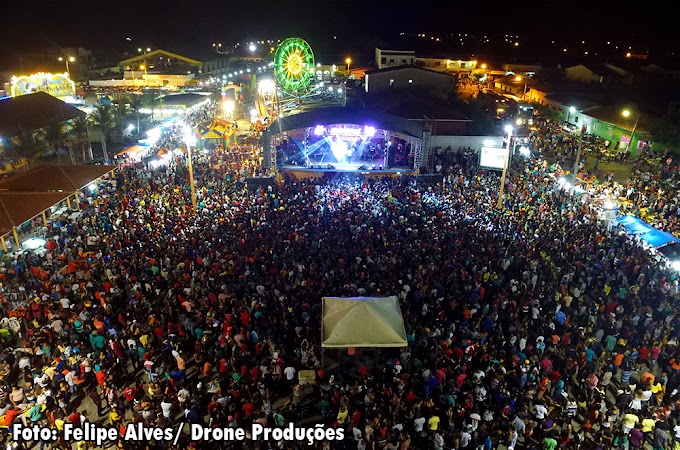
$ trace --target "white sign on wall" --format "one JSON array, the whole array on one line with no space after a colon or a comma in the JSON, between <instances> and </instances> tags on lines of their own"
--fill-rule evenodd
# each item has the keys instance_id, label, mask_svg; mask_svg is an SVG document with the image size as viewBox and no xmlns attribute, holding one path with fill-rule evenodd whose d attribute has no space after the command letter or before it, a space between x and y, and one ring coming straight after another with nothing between
<instances>
[{"instance_id":1,"label":"white sign on wall","mask_svg":"<svg viewBox=\"0 0 680 450\"><path fill-rule=\"evenodd\" d=\"M480 158L479 163L480 167L497 170L502 170L505 164L505 160L507 155L507 149L504 147L492 147L482 146L480 153Z\"/></svg>"}]
</instances>

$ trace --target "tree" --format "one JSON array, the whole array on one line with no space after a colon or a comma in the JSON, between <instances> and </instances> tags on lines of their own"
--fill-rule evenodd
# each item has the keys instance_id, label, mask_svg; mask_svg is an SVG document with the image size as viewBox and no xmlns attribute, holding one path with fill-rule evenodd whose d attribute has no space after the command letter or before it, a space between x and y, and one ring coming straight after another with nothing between
<instances>
[{"instance_id":1,"label":"tree","mask_svg":"<svg viewBox=\"0 0 680 450\"><path fill-rule=\"evenodd\" d=\"M118 134L121 140L123 139L125 126L125 122L131 111L127 103L126 104L127 99L124 97L120 97L117 102L113 108L114 121L118 129Z\"/></svg>"},{"instance_id":2,"label":"tree","mask_svg":"<svg viewBox=\"0 0 680 450\"><path fill-rule=\"evenodd\" d=\"M107 149L107 144L110 132L115 127L115 118L113 108L109 105L98 105L95 110L91 113L90 118L93 127L99 132L104 156L104 162L108 164L109 160L109 157Z\"/></svg>"},{"instance_id":3,"label":"tree","mask_svg":"<svg viewBox=\"0 0 680 450\"><path fill-rule=\"evenodd\" d=\"M66 134L64 124L61 122L54 122L44 127L44 139L45 143L49 146L50 150L55 153L59 157L60 152L66 140ZM72 154L71 159L72 163L74 163Z\"/></svg>"},{"instance_id":4,"label":"tree","mask_svg":"<svg viewBox=\"0 0 680 450\"><path fill-rule=\"evenodd\" d=\"M151 110L151 121L154 122L154 111L159 104L160 103L158 97L152 92L145 92L142 96L141 104L146 108Z\"/></svg>"},{"instance_id":5,"label":"tree","mask_svg":"<svg viewBox=\"0 0 680 450\"><path fill-rule=\"evenodd\" d=\"M21 128L18 134L13 140L14 147L20 157L25 157L29 162L29 164L42 156L45 150L45 143L40 139L41 131L33 131Z\"/></svg>"},{"instance_id":6,"label":"tree","mask_svg":"<svg viewBox=\"0 0 680 450\"><path fill-rule=\"evenodd\" d=\"M653 126L651 130L654 142L654 148L658 143L668 151L676 155L680 155L680 113L674 111L674 113L663 116Z\"/></svg>"},{"instance_id":7,"label":"tree","mask_svg":"<svg viewBox=\"0 0 680 450\"><path fill-rule=\"evenodd\" d=\"M89 157L90 161L92 158L92 153L86 119L75 119L70 122L67 132L67 142L70 148L77 144L81 149L82 153L83 161L87 161L88 157L86 155L86 149L89 150Z\"/></svg>"},{"instance_id":8,"label":"tree","mask_svg":"<svg viewBox=\"0 0 680 450\"><path fill-rule=\"evenodd\" d=\"M136 121L136 132L141 134L140 123L140 118L141 114L140 110L144 107L144 100L142 95L134 94L127 94L127 102L132 115Z\"/></svg>"}]
</instances>

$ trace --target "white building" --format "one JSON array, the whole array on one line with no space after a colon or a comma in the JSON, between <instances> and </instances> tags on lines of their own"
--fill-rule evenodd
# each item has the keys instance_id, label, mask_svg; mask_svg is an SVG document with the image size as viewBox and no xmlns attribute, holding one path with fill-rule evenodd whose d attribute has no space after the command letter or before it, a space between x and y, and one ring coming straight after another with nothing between
<instances>
[{"instance_id":1,"label":"white building","mask_svg":"<svg viewBox=\"0 0 680 450\"><path fill-rule=\"evenodd\" d=\"M380 69L391 67L409 65L415 65L416 60L415 51L405 50L385 50L375 47L375 56L377 67Z\"/></svg>"}]
</instances>

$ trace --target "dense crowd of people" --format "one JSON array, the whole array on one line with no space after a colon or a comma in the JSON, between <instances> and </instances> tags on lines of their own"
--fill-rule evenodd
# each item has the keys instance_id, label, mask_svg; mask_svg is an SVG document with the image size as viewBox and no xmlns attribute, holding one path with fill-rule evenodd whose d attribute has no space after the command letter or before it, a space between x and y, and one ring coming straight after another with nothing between
<instances>
[{"instance_id":1,"label":"dense crowd of people","mask_svg":"<svg viewBox=\"0 0 680 450\"><path fill-rule=\"evenodd\" d=\"M197 215L191 215L191 198L184 156L154 170L144 165L123 167L91 197L81 197L82 214L75 220L52 229L44 252L24 251L1 263L4 347L0 355L0 427L17 422L55 427L90 422L118 427L131 423L166 426L184 422L216 427L321 423L346 429L346 439L318 445L361 450L454 449L637 449L651 445L655 450L680 448L678 276L662 267L629 237L603 228L593 204L558 187L542 160L518 159L510 169L501 209L495 208L500 178L454 155L446 163L447 184L428 186L403 178L284 179L276 187L250 190L231 166L197 158L194 168L197 190ZM357 349L327 355L322 365L319 339L322 296L399 296L409 347L368 352ZM175 446L167 442L113 442L119 448L209 448L210 442L191 442L183 435ZM41 443L40 448L88 448L88 442ZM316 372L311 390L297 382L302 369ZM247 442L233 445L264 448L277 443ZM6 436L8 449L30 445Z\"/></svg>"}]
</instances>

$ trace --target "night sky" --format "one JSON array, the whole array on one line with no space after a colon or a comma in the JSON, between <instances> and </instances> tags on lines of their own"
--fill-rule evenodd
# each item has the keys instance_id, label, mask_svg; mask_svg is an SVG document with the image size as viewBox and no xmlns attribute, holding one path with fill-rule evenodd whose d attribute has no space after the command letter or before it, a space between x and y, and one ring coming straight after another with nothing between
<instances>
[{"instance_id":1,"label":"night sky","mask_svg":"<svg viewBox=\"0 0 680 450\"><path fill-rule=\"evenodd\" d=\"M372 50L375 45L390 45L400 32L518 34L526 41L542 42L551 39L618 39L637 43L641 51L672 50L678 46L680 33L671 32L671 7L659 8L656 3L636 3L632 8L623 3L603 2L533 2L523 1L493 2L417 0L410 1L322 0L230 2L214 0L153 2L144 0L118 0L106 2L75 0L43 0L37 3L12 1L6 10L0 42L0 67L7 66L21 52L37 51L50 47L84 47L99 52L121 52L125 46L185 49L189 46L209 47L211 42L232 42L296 36L308 39L317 52L329 54ZM653 4L654 10L641 9Z\"/></svg>"}]
</instances>

